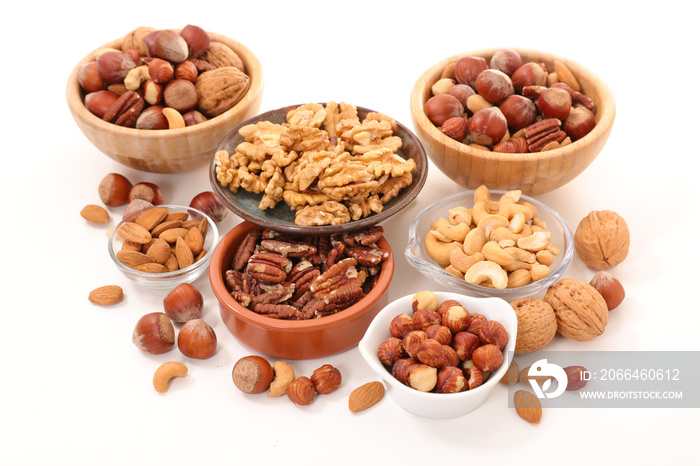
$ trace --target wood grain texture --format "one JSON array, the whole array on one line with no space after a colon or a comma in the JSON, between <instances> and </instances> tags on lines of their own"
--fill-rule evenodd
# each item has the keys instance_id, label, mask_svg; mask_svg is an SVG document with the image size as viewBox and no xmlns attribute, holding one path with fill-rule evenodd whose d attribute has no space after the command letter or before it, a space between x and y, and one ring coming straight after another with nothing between
<instances>
[{"instance_id":1,"label":"wood grain texture","mask_svg":"<svg viewBox=\"0 0 700 466\"><path fill-rule=\"evenodd\" d=\"M71 114L81 130L91 143L110 158L129 167L143 171L157 173L179 173L193 170L210 162L218 145L230 131L240 123L257 114L262 101L263 81L262 68L256 56L242 44L227 37L210 32L212 40L221 42L229 46L240 56L251 79L250 88L244 97L232 108L213 119L190 127L170 130L140 130L133 128L126 128L105 122L88 111L83 103L84 93L78 84L77 71L82 64L93 61L94 51L81 60L70 75L66 89L66 98ZM111 47L119 48L122 39L120 38L98 48Z\"/></svg>"},{"instance_id":2,"label":"wood grain texture","mask_svg":"<svg viewBox=\"0 0 700 466\"><path fill-rule=\"evenodd\" d=\"M539 51L516 49L521 55L524 63L531 61L545 63L548 70L554 70L554 60L562 61L577 78L584 93L595 102L597 124L591 132L581 139L565 147L540 153L516 154L495 153L471 148L443 134L427 117L424 111L424 104L431 95L431 85L440 79L443 68L465 56L482 56L488 61L497 49L487 49L453 56L438 63L429 69L417 80L410 97L410 110L415 133L424 145L430 159L440 170L457 183L468 189L475 189L483 183L490 188L505 190L518 189L530 196L549 192L566 184L585 170L597 156L605 144L611 132L615 116L615 101L608 87L587 69L568 59Z\"/></svg>"}]
</instances>

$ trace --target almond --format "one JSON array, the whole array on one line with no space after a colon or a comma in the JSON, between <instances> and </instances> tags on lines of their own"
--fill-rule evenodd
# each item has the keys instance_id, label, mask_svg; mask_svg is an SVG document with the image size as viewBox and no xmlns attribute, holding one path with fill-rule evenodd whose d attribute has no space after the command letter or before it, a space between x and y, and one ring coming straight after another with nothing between
<instances>
[{"instance_id":1,"label":"almond","mask_svg":"<svg viewBox=\"0 0 700 466\"><path fill-rule=\"evenodd\" d=\"M173 221L180 221L181 223L187 220L189 216L190 215L186 212L173 212L169 213L165 220L166 222Z\"/></svg>"},{"instance_id":2,"label":"almond","mask_svg":"<svg viewBox=\"0 0 700 466\"><path fill-rule=\"evenodd\" d=\"M535 395L528 391L524 390L518 390L514 396L514 404L517 414L528 422L535 424L539 424L542 414L542 409L540 401Z\"/></svg>"},{"instance_id":3,"label":"almond","mask_svg":"<svg viewBox=\"0 0 700 466\"><path fill-rule=\"evenodd\" d=\"M175 251L175 255L177 259L178 265L181 270L193 264L194 262L194 256L192 251L183 237L177 237Z\"/></svg>"},{"instance_id":4,"label":"almond","mask_svg":"<svg viewBox=\"0 0 700 466\"><path fill-rule=\"evenodd\" d=\"M201 232L198 227L193 227L195 228L191 228L184 238L188 245L190 249L195 256L199 254L203 248L204 244L204 238Z\"/></svg>"},{"instance_id":5,"label":"almond","mask_svg":"<svg viewBox=\"0 0 700 466\"><path fill-rule=\"evenodd\" d=\"M367 383L353 390L350 395L348 405L351 412L355 413L365 410L378 403L383 398L385 391L384 385L380 382L375 381Z\"/></svg>"},{"instance_id":6,"label":"almond","mask_svg":"<svg viewBox=\"0 0 700 466\"><path fill-rule=\"evenodd\" d=\"M109 222L110 218L108 211L99 205L90 204L87 205L81 210L80 215L86 220L92 223L97 223L104 224Z\"/></svg>"},{"instance_id":7,"label":"almond","mask_svg":"<svg viewBox=\"0 0 700 466\"><path fill-rule=\"evenodd\" d=\"M154 261L160 264L165 264L172 254L170 245L164 240L157 237L146 251L146 255L154 259Z\"/></svg>"},{"instance_id":8,"label":"almond","mask_svg":"<svg viewBox=\"0 0 700 466\"><path fill-rule=\"evenodd\" d=\"M141 252L128 250L119 250L116 254L118 260L128 267L133 268L142 264L154 262L154 259Z\"/></svg>"},{"instance_id":9,"label":"almond","mask_svg":"<svg viewBox=\"0 0 700 466\"><path fill-rule=\"evenodd\" d=\"M147 229L140 225L132 222L125 222L117 229L117 235L127 241L143 244L148 243L152 238L151 233Z\"/></svg>"},{"instance_id":10,"label":"almond","mask_svg":"<svg viewBox=\"0 0 700 466\"><path fill-rule=\"evenodd\" d=\"M116 304L122 301L124 296L122 288L115 285L105 285L92 290L89 294L88 299L95 304L106 306Z\"/></svg>"},{"instance_id":11,"label":"almond","mask_svg":"<svg viewBox=\"0 0 700 466\"><path fill-rule=\"evenodd\" d=\"M172 220L168 220L167 217L164 221L151 230L152 237L159 237L164 231L175 228L178 228L182 226L183 221L178 219Z\"/></svg>"},{"instance_id":12,"label":"almond","mask_svg":"<svg viewBox=\"0 0 700 466\"><path fill-rule=\"evenodd\" d=\"M171 244L175 244L178 238L184 238L189 231L188 229L182 228L171 228L164 231L157 236Z\"/></svg>"},{"instance_id":13,"label":"almond","mask_svg":"<svg viewBox=\"0 0 700 466\"><path fill-rule=\"evenodd\" d=\"M568 380L566 390L572 391L581 389L587 384L587 380L583 376L585 372L587 372L586 368L582 366L569 366L564 368Z\"/></svg>"},{"instance_id":14,"label":"almond","mask_svg":"<svg viewBox=\"0 0 700 466\"><path fill-rule=\"evenodd\" d=\"M134 269L142 272L151 273L165 273L169 271L164 265L154 262L150 262L152 263L147 263L135 266Z\"/></svg>"},{"instance_id":15,"label":"almond","mask_svg":"<svg viewBox=\"0 0 700 466\"><path fill-rule=\"evenodd\" d=\"M178 270L178 264L176 256L171 252L169 257L164 264L164 265L168 270L169 271L173 271Z\"/></svg>"},{"instance_id":16,"label":"almond","mask_svg":"<svg viewBox=\"0 0 700 466\"><path fill-rule=\"evenodd\" d=\"M138 215L138 216L134 222L142 226L150 231L163 221L169 213L168 208L158 207L156 208L152 208L145 211Z\"/></svg>"}]
</instances>

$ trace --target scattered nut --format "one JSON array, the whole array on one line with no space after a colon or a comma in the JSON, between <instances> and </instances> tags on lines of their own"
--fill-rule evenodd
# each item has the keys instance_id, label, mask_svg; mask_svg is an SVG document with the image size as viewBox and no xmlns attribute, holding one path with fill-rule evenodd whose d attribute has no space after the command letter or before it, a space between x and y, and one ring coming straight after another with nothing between
<instances>
[{"instance_id":1,"label":"scattered nut","mask_svg":"<svg viewBox=\"0 0 700 466\"><path fill-rule=\"evenodd\" d=\"M104 306L108 306L116 304L122 301L124 297L123 290L122 288L116 285L105 285L90 291L88 298L92 303Z\"/></svg>"},{"instance_id":2,"label":"scattered nut","mask_svg":"<svg viewBox=\"0 0 700 466\"><path fill-rule=\"evenodd\" d=\"M270 386L274 376L273 368L267 360L259 356L253 355L246 356L238 360L234 366L232 372L232 378L235 385L238 389L245 393L252 394L257 394L267 390Z\"/></svg>"},{"instance_id":3,"label":"scattered nut","mask_svg":"<svg viewBox=\"0 0 700 466\"><path fill-rule=\"evenodd\" d=\"M338 388L341 382L342 378L340 371L336 368L329 364L325 364L314 371L310 378L313 383L318 394L330 394Z\"/></svg>"},{"instance_id":4,"label":"scattered nut","mask_svg":"<svg viewBox=\"0 0 700 466\"><path fill-rule=\"evenodd\" d=\"M385 391L383 383L376 381L372 382L369 382L353 390L350 395L348 401L349 410L353 413L363 411L377 404L383 398Z\"/></svg>"},{"instance_id":5,"label":"scattered nut","mask_svg":"<svg viewBox=\"0 0 700 466\"><path fill-rule=\"evenodd\" d=\"M510 303L518 319L518 325L515 350L517 352L529 352L538 350L543 348L550 343L556 334L557 328L556 316L554 310L550 304L538 298L522 298Z\"/></svg>"},{"instance_id":6,"label":"scattered nut","mask_svg":"<svg viewBox=\"0 0 700 466\"><path fill-rule=\"evenodd\" d=\"M215 353L217 345L217 338L215 333L211 326L201 319L192 319L185 323L178 334L177 343L179 349L185 356L196 359L208 359Z\"/></svg>"},{"instance_id":7,"label":"scattered nut","mask_svg":"<svg viewBox=\"0 0 700 466\"><path fill-rule=\"evenodd\" d=\"M575 279L562 279L547 290L543 299L553 307L556 316L558 333L568 338L579 341L588 341L597 336L602 335L609 320L607 305L601 294L589 284Z\"/></svg>"},{"instance_id":8,"label":"scattered nut","mask_svg":"<svg viewBox=\"0 0 700 466\"><path fill-rule=\"evenodd\" d=\"M574 243L576 251L582 261L587 265L598 270L607 270L621 263L628 255L630 243L630 231L624 219L614 211L606 210L602 211L592 211L579 223L574 236Z\"/></svg>"},{"instance_id":9,"label":"scattered nut","mask_svg":"<svg viewBox=\"0 0 700 466\"><path fill-rule=\"evenodd\" d=\"M272 365L274 376L274 378L271 383L266 396L273 397L278 397L284 395L288 387L295 379L295 374L293 368L287 363L283 361L277 361Z\"/></svg>"},{"instance_id":10,"label":"scattered nut","mask_svg":"<svg viewBox=\"0 0 700 466\"><path fill-rule=\"evenodd\" d=\"M286 393L288 397L294 404L303 406L311 404L316 393L315 387L312 381L306 376L300 376L287 387Z\"/></svg>"},{"instance_id":11,"label":"scattered nut","mask_svg":"<svg viewBox=\"0 0 700 466\"><path fill-rule=\"evenodd\" d=\"M607 271L600 271L593 277L589 283L592 286L602 295L607 305L608 311L610 311L616 308L621 304L625 297L625 291L620 281Z\"/></svg>"},{"instance_id":12,"label":"scattered nut","mask_svg":"<svg viewBox=\"0 0 700 466\"><path fill-rule=\"evenodd\" d=\"M524 390L517 390L514 395L514 406L518 415L529 423L535 424L539 424L542 416L542 409L540 401L535 395L528 391Z\"/></svg>"},{"instance_id":13,"label":"scattered nut","mask_svg":"<svg viewBox=\"0 0 700 466\"><path fill-rule=\"evenodd\" d=\"M89 204L84 207L81 211L80 214L84 219L92 223L104 224L108 223L110 219L109 212L105 209L99 205Z\"/></svg>"},{"instance_id":14,"label":"scattered nut","mask_svg":"<svg viewBox=\"0 0 700 466\"><path fill-rule=\"evenodd\" d=\"M161 364L156 370L153 377L153 386L158 393L165 393L168 389L170 380L176 377L185 377L188 373L188 369L186 365L180 362L171 361Z\"/></svg>"}]
</instances>

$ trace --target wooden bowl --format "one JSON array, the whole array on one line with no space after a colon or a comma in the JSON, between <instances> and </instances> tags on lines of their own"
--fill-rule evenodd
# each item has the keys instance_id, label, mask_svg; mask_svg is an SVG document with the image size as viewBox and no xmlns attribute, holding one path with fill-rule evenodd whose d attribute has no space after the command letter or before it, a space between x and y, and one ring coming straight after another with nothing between
<instances>
[{"instance_id":1,"label":"wooden bowl","mask_svg":"<svg viewBox=\"0 0 700 466\"><path fill-rule=\"evenodd\" d=\"M212 289L219 303L221 317L228 330L244 345L254 351L274 358L299 360L326 357L352 348L361 340L370 324L379 311L388 303L388 289L394 273L394 257L388 242L384 237L379 240L378 246L390 252L390 257L382 263L378 282L366 296L353 305L332 315L306 320L286 320L273 318L259 314L245 307L233 298L227 289L224 276L230 266L236 251L248 233L260 227L244 220L221 239L212 256L209 269L209 278Z\"/></svg>"},{"instance_id":2,"label":"wooden bowl","mask_svg":"<svg viewBox=\"0 0 700 466\"><path fill-rule=\"evenodd\" d=\"M262 69L259 60L249 49L235 40L210 32L212 41L222 42L232 48L240 57L251 80L249 90L235 106L222 114L203 123L180 129L166 130L144 130L122 127L102 120L88 111L84 104L84 93L80 87L77 77L78 68L83 64L94 60L95 50L80 61L69 77L66 90L66 97L71 114L85 136L102 152L119 163L138 170L157 173L177 173L186 172L201 167L209 162L221 140L238 124L257 114L261 104L263 85ZM121 48L121 38L104 45L96 50L106 47Z\"/></svg>"},{"instance_id":3,"label":"wooden bowl","mask_svg":"<svg viewBox=\"0 0 700 466\"><path fill-rule=\"evenodd\" d=\"M615 101L609 88L592 73L580 65L568 59L540 51L517 49L524 62L544 62L548 70L554 70L554 60L559 60L569 68L579 81L583 93L595 102L597 123L591 132L581 139L561 148L538 153L516 154L498 153L472 148L443 134L428 118L424 110L424 104L431 96L431 86L439 79L446 66L466 56L484 57L488 62L496 49L487 49L453 56L434 65L423 74L415 84L410 97L410 109L415 132L424 145L429 157L437 167L451 179L468 189L474 189L483 184L490 188L503 190L520 189L524 194L535 195L549 192L566 184L585 170L602 149L611 132L615 116Z\"/></svg>"}]
</instances>

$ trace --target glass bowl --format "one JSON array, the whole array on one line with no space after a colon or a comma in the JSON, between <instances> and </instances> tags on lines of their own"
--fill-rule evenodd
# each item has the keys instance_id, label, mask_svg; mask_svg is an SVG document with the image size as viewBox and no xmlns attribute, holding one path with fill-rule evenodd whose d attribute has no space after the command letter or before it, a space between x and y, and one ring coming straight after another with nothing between
<instances>
[{"instance_id":1,"label":"glass bowl","mask_svg":"<svg viewBox=\"0 0 700 466\"><path fill-rule=\"evenodd\" d=\"M157 207L163 207L168 208L170 213L184 212L188 214L190 219L199 220L206 219L208 228L204 243L205 254L198 260L188 267L170 272L160 273L152 273L136 270L122 263L117 257L117 253L121 248L124 242L117 234L119 227L127 221L133 221L133 218L123 219L111 232L108 242L108 250L111 258L120 272L137 283L151 288L164 289L170 289L182 283L191 283L204 273L207 269L212 255L219 240L219 234L215 222L201 211L190 207L174 205L158 205Z\"/></svg>"},{"instance_id":2,"label":"glass bowl","mask_svg":"<svg viewBox=\"0 0 700 466\"><path fill-rule=\"evenodd\" d=\"M405 253L408 262L425 276L455 291L477 297L497 297L509 301L534 295L546 289L560 279L571 264L574 254L573 234L566 222L557 212L541 202L528 196L522 195L519 200L529 202L538 208L538 218L544 221L551 234L551 239L560 249L560 253L554 256L554 262L550 267L551 273L545 277L526 285L514 288L498 289L472 284L445 271L428 255L425 245L425 237L433 223L441 217L447 217L449 209L460 206L471 208L474 204L474 190L454 194L441 199L424 209L415 219L409 227L409 238ZM492 198L496 199L507 191L490 190Z\"/></svg>"}]
</instances>

